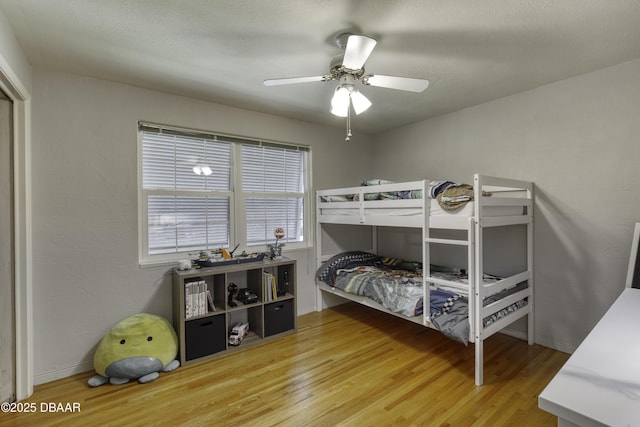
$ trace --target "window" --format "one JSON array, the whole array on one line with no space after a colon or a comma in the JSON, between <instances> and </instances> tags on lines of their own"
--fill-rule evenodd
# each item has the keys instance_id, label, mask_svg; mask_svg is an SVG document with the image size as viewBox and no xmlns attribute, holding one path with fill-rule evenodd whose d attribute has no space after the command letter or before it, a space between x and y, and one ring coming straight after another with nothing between
<instances>
[{"instance_id":1,"label":"window","mask_svg":"<svg viewBox=\"0 0 640 427\"><path fill-rule=\"evenodd\" d=\"M276 227L282 227L285 231L284 242L293 242L304 241L304 152L283 148L242 145L242 190L245 197L246 214L247 244L252 245L263 245L274 239L273 232Z\"/></svg>"},{"instance_id":2,"label":"window","mask_svg":"<svg viewBox=\"0 0 640 427\"><path fill-rule=\"evenodd\" d=\"M307 244L308 197L305 193L308 179L307 157L309 152L306 147L194 132L148 124L139 124L141 182L140 187L140 257L142 263L174 259L181 255L205 249L241 247L249 252L264 250L266 245L275 241L274 231L277 226L285 230L284 242L293 247Z\"/></svg>"}]
</instances>

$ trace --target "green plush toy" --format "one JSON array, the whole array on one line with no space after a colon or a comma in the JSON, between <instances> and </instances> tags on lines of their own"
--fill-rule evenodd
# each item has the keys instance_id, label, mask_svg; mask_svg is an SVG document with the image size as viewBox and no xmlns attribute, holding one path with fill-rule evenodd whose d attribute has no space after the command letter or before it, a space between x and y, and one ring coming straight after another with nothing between
<instances>
[{"instance_id":1,"label":"green plush toy","mask_svg":"<svg viewBox=\"0 0 640 427\"><path fill-rule=\"evenodd\" d=\"M109 382L113 384L122 384L136 378L140 383L146 383L154 380L159 377L159 371L167 372L174 370L179 366L179 362L176 358L178 347L178 340L175 331L166 319L156 315L143 313L130 316L116 324L101 340L94 356L94 369L99 374L89 379L88 384L93 387L99 386Z\"/></svg>"}]
</instances>

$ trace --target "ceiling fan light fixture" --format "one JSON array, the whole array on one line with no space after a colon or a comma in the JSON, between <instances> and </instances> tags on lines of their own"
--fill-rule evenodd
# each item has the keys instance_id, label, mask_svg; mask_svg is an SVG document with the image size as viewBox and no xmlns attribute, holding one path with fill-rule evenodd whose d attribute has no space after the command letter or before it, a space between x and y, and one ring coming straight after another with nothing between
<instances>
[{"instance_id":1,"label":"ceiling fan light fixture","mask_svg":"<svg viewBox=\"0 0 640 427\"><path fill-rule=\"evenodd\" d=\"M368 98L358 91L354 90L350 95L354 110L357 115L358 115L367 110L372 104Z\"/></svg>"},{"instance_id":2,"label":"ceiling fan light fixture","mask_svg":"<svg viewBox=\"0 0 640 427\"><path fill-rule=\"evenodd\" d=\"M339 81L331 100L330 112L335 116L346 117L347 127L347 135L345 140L349 141L351 137L351 107L358 116L372 105L371 101L357 90L355 85L359 82L363 85L413 92L423 92L430 83L425 79L374 74L365 74L365 64L377 44L376 40L368 36L345 32L337 35L336 42L337 46L344 50L344 54L336 56L330 61L329 74L315 76L268 79L263 81L265 85L270 86L311 82L318 82Z\"/></svg>"},{"instance_id":3,"label":"ceiling fan light fixture","mask_svg":"<svg viewBox=\"0 0 640 427\"><path fill-rule=\"evenodd\" d=\"M331 113L337 116L342 117L346 117L350 106L350 93L348 89L342 85L339 85L336 89L332 98L331 103Z\"/></svg>"}]
</instances>

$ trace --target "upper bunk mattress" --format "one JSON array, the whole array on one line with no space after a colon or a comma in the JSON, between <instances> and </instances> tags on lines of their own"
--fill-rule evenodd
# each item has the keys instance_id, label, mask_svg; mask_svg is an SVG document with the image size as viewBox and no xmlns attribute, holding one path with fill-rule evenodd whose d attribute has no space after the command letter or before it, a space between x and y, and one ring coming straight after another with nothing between
<instances>
[{"instance_id":1,"label":"upper bunk mattress","mask_svg":"<svg viewBox=\"0 0 640 427\"><path fill-rule=\"evenodd\" d=\"M429 210L429 227L466 228L470 217L474 217L473 188L465 184L454 184L449 181L445 182L452 185L439 192L434 191L438 182L432 181L429 188L425 181L419 182L385 184L374 186L365 186L343 189L318 191L318 222L325 223L361 224L423 227L425 222L423 216L427 206ZM512 203L485 203L483 199L492 199L491 194L483 191L481 217L505 217L526 215L526 211L522 204ZM421 189L416 189L420 184L428 191L428 205L424 206ZM407 190L395 190L403 188Z\"/></svg>"}]
</instances>

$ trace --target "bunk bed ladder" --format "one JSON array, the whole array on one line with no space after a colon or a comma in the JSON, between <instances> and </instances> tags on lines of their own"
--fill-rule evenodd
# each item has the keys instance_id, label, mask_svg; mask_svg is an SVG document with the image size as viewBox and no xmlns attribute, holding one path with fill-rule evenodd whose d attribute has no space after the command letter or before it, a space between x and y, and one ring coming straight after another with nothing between
<instances>
[{"instance_id":1,"label":"bunk bed ladder","mask_svg":"<svg viewBox=\"0 0 640 427\"><path fill-rule=\"evenodd\" d=\"M316 268L322 265L323 260L322 249L322 224L318 219L321 215L320 203L321 199L320 195L316 192L315 202L316 218L315 236L316 240ZM315 286L316 290L316 311L319 312L323 310L323 300L322 293L321 289L317 286Z\"/></svg>"},{"instance_id":2,"label":"bunk bed ladder","mask_svg":"<svg viewBox=\"0 0 640 427\"><path fill-rule=\"evenodd\" d=\"M422 216L423 220L422 229L422 238L423 246L422 255L423 277L423 325L429 325L430 321L430 289L428 280L431 273L430 270L430 219L429 180L422 180Z\"/></svg>"},{"instance_id":3,"label":"bunk bed ladder","mask_svg":"<svg viewBox=\"0 0 640 427\"><path fill-rule=\"evenodd\" d=\"M475 279L477 274L475 257L476 249L475 218L471 217L469 220L467 232L468 250L467 257L468 261L467 265L469 289L467 294L468 300L469 312L468 317L470 325L470 342L476 342L476 333L477 327L475 311L476 313L476 305L472 303L474 300L476 292L476 283Z\"/></svg>"},{"instance_id":4,"label":"bunk bed ladder","mask_svg":"<svg viewBox=\"0 0 640 427\"><path fill-rule=\"evenodd\" d=\"M424 212L423 239L423 295L424 325L430 323L427 313L427 306L424 301L430 301L430 295L429 288L431 283L436 285L451 286L455 287L458 283L443 279L431 277L430 268L430 243L446 245L467 246L467 269L469 286L467 295L469 300L469 312L470 334L469 338L470 342L474 342L476 337L475 330L475 307L472 303L475 292L475 223L473 217L469 218L466 233L466 239L454 239L434 238L430 237L430 226L429 222L430 214L430 207L429 200L425 199L423 208Z\"/></svg>"}]
</instances>

